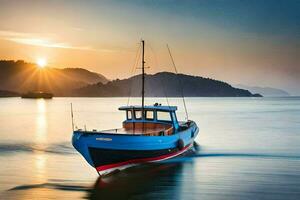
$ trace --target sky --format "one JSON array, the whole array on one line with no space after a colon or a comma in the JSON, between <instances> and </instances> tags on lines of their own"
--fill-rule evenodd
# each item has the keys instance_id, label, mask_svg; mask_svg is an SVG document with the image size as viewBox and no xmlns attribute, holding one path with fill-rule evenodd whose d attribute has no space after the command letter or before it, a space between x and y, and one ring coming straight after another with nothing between
<instances>
[{"instance_id":1,"label":"sky","mask_svg":"<svg viewBox=\"0 0 300 200\"><path fill-rule=\"evenodd\" d=\"M112 0L108 1L76 0L53 0L49 1L39 0L0 0L0 59L16 60L20 59L30 62L35 62L40 59L47 60L48 66L59 67L81 67L102 74L110 79L125 78L135 73L140 73L139 69L132 71L140 41L144 38L146 45L146 57L147 73L153 73L161 71L170 71L174 72L166 46L167 43L170 48L179 72L187 74L208 77L234 84L281 88L294 95L300 95L300 0L170 0Z\"/></svg>"}]
</instances>

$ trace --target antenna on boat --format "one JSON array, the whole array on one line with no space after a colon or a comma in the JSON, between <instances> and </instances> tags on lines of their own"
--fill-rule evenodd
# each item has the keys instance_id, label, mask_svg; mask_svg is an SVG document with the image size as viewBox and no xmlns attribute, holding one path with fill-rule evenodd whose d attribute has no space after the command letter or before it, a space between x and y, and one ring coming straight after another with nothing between
<instances>
[{"instance_id":1,"label":"antenna on boat","mask_svg":"<svg viewBox=\"0 0 300 200\"><path fill-rule=\"evenodd\" d=\"M74 123L73 114L73 110L72 103L70 104L71 106L71 115L72 127L73 133L74 131Z\"/></svg>"},{"instance_id":2,"label":"antenna on boat","mask_svg":"<svg viewBox=\"0 0 300 200\"><path fill-rule=\"evenodd\" d=\"M186 120L188 120L188 114L185 101L183 90L183 85L182 85L180 77L178 77L178 74L178 73L174 60L169 47L167 43L167 47L172 63L172 64L175 70L176 75L178 78L179 80L179 82L181 90L181 94L183 101L185 112L186 116Z\"/></svg>"}]
</instances>

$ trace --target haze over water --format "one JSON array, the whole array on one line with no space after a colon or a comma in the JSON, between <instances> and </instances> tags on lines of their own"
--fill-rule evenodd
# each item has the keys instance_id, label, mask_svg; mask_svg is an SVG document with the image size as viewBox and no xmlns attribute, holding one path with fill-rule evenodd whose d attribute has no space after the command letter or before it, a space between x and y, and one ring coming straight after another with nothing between
<instances>
[{"instance_id":1,"label":"haze over water","mask_svg":"<svg viewBox=\"0 0 300 200\"><path fill-rule=\"evenodd\" d=\"M94 129L104 129L120 127L125 113L118 111L118 107L126 104L128 98L54 98L50 100L39 99L35 100L16 98L0 98L0 199L80 199L84 198L93 199L125 198L130 199L245 199L300 199L300 97L288 97L284 98L186 98L190 119L196 121L200 128L200 133L196 140L199 146L196 153L188 157L180 158L160 164L139 166L99 180L97 172L73 149L71 142L72 133L70 111L70 103L73 102L75 125L81 128ZM179 106L178 119L184 119L185 115L181 99L170 98L170 104ZM148 98L145 103L166 102L165 98ZM132 98L130 104L140 104L140 98Z\"/></svg>"}]
</instances>

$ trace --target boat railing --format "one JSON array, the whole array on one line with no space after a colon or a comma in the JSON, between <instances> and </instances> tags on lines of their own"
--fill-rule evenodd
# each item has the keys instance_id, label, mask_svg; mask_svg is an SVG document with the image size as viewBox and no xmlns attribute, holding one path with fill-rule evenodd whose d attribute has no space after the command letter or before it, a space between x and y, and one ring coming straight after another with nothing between
<instances>
[{"instance_id":1,"label":"boat railing","mask_svg":"<svg viewBox=\"0 0 300 200\"><path fill-rule=\"evenodd\" d=\"M161 136L172 135L173 133L173 128L172 126L168 128L163 128L159 130L151 130L149 131L141 129L128 129L120 128L101 130L99 131L95 129L91 130L86 130L78 129L76 130L87 134L96 134L100 133L105 134L125 134L132 135L151 136Z\"/></svg>"}]
</instances>

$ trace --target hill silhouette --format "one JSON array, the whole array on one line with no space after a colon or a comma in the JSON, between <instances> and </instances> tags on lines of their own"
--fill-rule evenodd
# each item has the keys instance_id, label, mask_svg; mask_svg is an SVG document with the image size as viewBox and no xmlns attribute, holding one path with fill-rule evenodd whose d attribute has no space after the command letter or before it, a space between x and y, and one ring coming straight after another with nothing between
<instances>
[{"instance_id":1,"label":"hill silhouette","mask_svg":"<svg viewBox=\"0 0 300 200\"><path fill-rule=\"evenodd\" d=\"M48 68L39 69L36 64L28 63L21 60L17 61L7 60L0 60L0 90L13 91L20 93L23 93L29 91L39 91L50 92L57 96L67 96L71 95L72 91L77 88L80 88L87 85L100 82L105 83L108 81L105 77L100 74L88 71L88 70L80 68L68 68L62 69L46 67Z\"/></svg>"},{"instance_id":2,"label":"hill silhouette","mask_svg":"<svg viewBox=\"0 0 300 200\"><path fill-rule=\"evenodd\" d=\"M19 93L11 91L4 90L0 90L0 97L18 97L21 95Z\"/></svg>"},{"instance_id":3,"label":"hill silhouette","mask_svg":"<svg viewBox=\"0 0 300 200\"><path fill-rule=\"evenodd\" d=\"M253 94L247 90L232 87L232 86L224 82L202 77L197 76L193 76L181 74L176 75L176 74L168 72L161 72L153 75L145 75L145 96L152 97L161 97L165 96L176 97L180 97L182 92L181 91L181 86L184 92L184 96L193 97L243 97L262 96L258 94ZM137 75L132 77L128 79L119 80L119 79L107 82L106 84L101 83L93 84L74 90L73 95L75 96L98 97L124 97L129 95L132 96L141 96L141 75Z\"/></svg>"},{"instance_id":4,"label":"hill silhouette","mask_svg":"<svg viewBox=\"0 0 300 200\"><path fill-rule=\"evenodd\" d=\"M258 93L261 94L266 97L282 97L289 96L291 95L287 92L281 89L269 87L262 87L254 86L250 86L239 84L235 86L237 87L248 90L254 93Z\"/></svg>"},{"instance_id":5,"label":"hill silhouette","mask_svg":"<svg viewBox=\"0 0 300 200\"><path fill-rule=\"evenodd\" d=\"M25 93L29 91L40 91L53 93L56 96L112 97L141 96L141 75L134 76L127 79L108 81L105 77L100 74L92 72L82 68L67 68L61 69L48 67L41 69L34 64L22 61L0 60L0 88L2 96L16 96L21 93ZM149 74L145 74L145 96L152 97L162 97L166 96L175 97L180 97L183 89L185 96L194 97L244 97L261 96L253 94L247 90L236 88L224 82L202 77L179 74L178 75L168 72L161 72L153 75Z\"/></svg>"}]
</instances>

